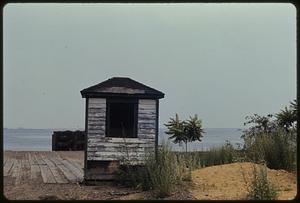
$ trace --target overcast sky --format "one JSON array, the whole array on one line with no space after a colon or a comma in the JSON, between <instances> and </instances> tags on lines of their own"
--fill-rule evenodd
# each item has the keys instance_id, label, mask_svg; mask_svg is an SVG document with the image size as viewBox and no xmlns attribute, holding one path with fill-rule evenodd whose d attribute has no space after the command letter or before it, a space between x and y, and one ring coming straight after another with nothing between
<instances>
[{"instance_id":1,"label":"overcast sky","mask_svg":"<svg viewBox=\"0 0 300 203\"><path fill-rule=\"evenodd\" d=\"M160 127L177 112L183 120L196 113L202 119L204 127L243 127L245 115L276 113L296 97L296 8L291 4L200 4L7 4L3 9L4 63L4 127L13 128L21 127L28 128L84 128L85 100L81 97L80 90L116 76L126 76L164 92L166 97L160 100Z\"/></svg>"}]
</instances>

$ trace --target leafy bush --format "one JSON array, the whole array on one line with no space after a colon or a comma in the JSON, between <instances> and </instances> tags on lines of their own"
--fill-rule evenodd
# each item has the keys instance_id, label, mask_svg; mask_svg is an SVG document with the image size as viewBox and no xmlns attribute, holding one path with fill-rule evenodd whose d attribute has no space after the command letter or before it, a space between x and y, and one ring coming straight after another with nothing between
<instances>
[{"instance_id":1,"label":"leafy bush","mask_svg":"<svg viewBox=\"0 0 300 203\"><path fill-rule=\"evenodd\" d=\"M267 176L267 170L265 165L261 166L260 165L259 171L256 167L255 165L253 168L253 175L252 180L249 187L247 188L248 190L247 199L254 200L273 200L277 199L278 195L278 193L274 185L269 182Z\"/></svg>"},{"instance_id":2,"label":"leafy bush","mask_svg":"<svg viewBox=\"0 0 300 203\"><path fill-rule=\"evenodd\" d=\"M290 108L286 108L276 115L276 119L270 114L266 116L260 116L254 113L254 116L247 117L245 118L249 120L243 124L246 125L250 124L253 126L246 130L245 129L242 137L244 140L244 147L245 157L247 161L251 161L257 163L265 162L268 167L274 169L282 169L290 171L295 171L296 167L296 146L297 128L296 130L297 122L297 101L295 100L290 104Z\"/></svg>"},{"instance_id":3,"label":"leafy bush","mask_svg":"<svg viewBox=\"0 0 300 203\"><path fill-rule=\"evenodd\" d=\"M258 163L265 162L268 167L274 169L284 169L290 171L296 170L296 140L292 132L288 133L283 130L278 129L278 130L269 134L265 133L262 133L252 137L247 137L244 139L245 143L244 148L247 161L252 161Z\"/></svg>"}]
</instances>

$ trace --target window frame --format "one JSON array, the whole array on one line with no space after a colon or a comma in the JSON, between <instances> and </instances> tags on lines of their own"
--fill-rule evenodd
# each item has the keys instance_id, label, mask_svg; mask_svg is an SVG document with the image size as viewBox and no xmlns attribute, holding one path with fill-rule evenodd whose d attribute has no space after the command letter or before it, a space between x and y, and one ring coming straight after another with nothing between
<instances>
[{"instance_id":1,"label":"window frame","mask_svg":"<svg viewBox=\"0 0 300 203\"><path fill-rule=\"evenodd\" d=\"M117 97L119 98L106 98L106 116L105 133L105 137L112 138L124 138L122 137L117 137L109 136L110 126L110 115L111 103L128 103L133 104L133 137L125 137L128 138L138 138L138 129L137 131L138 125L138 99L136 98L121 98Z\"/></svg>"}]
</instances>

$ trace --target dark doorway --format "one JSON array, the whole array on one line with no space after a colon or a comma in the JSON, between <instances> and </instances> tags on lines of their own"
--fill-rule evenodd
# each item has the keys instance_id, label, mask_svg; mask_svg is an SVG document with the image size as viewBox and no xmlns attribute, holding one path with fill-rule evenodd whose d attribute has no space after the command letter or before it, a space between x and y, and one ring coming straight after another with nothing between
<instances>
[{"instance_id":1,"label":"dark doorway","mask_svg":"<svg viewBox=\"0 0 300 203\"><path fill-rule=\"evenodd\" d=\"M135 114L136 104L133 102L128 101L124 102L120 101L110 101L112 102L108 102L107 121L107 136L110 137L137 137L135 130L136 128L136 124Z\"/></svg>"}]
</instances>

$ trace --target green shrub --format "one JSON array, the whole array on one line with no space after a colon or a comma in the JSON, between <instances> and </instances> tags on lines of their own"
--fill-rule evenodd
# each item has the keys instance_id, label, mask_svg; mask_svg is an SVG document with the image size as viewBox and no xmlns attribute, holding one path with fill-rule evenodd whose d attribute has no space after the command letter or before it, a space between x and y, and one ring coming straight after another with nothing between
<instances>
[{"instance_id":1,"label":"green shrub","mask_svg":"<svg viewBox=\"0 0 300 203\"><path fill-rule=\"evenodd\" d=\"M277 199L278 195L278 193L274 185L269 182L267 176L267 170L265 164L258 169L254 165L253 171L253 175L252 180L248 189L247 199L254 200L273 200Z\"/></svg>"},{"instance_id":2,"label":"green shrub","mask_svg":"<svg viewBox=\"0 0 300 203\"><path fill-rule=\"evenodd\" d=\"M268 134L262 133L252 137L245 137L245 143L244 148L247 161L252 161L256 163L260 163L265 162L268 167L274 169L282 169L292 171L296 169L296 139L294 139L294 135L292 133L288 133L282 130L278 130Z\"/></svg>"}]
</instances>

